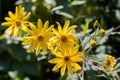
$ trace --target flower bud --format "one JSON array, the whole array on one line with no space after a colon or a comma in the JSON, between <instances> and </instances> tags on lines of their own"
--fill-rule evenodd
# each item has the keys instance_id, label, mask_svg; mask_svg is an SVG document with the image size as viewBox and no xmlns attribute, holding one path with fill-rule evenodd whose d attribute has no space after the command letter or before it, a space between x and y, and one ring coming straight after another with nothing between
<instances>
[{"instance_id":1,"label":"flower bud","mask_svg":"<svg viewBox=\"0 0 120 80\"><path fill-rule=\"evenodd\" d=\"M94 47L98 44L97 43L95 40L91 40L90 43L91 46Z\"/></svg>"},{"instance_id":2,"label":"flower bud","mask_svg":"<svg viewBox=\"0 0 120 80\"><path fill-rule=\"evenodd\" d=\"M99 33L103 36L105 35L105 30L104 29L100 29Z\"/></svg>"},{"instance_id":3,"label":"flower bud","mask_svg":"<svg viewBox=\"0 0 120 80\"><path fill-rule=\"evenodd\" d=\"M95 29L96 28L97 28L99 24L97 19L96 21L95 19L94 25L93 23Z\"/></svg>"}]
</instances>

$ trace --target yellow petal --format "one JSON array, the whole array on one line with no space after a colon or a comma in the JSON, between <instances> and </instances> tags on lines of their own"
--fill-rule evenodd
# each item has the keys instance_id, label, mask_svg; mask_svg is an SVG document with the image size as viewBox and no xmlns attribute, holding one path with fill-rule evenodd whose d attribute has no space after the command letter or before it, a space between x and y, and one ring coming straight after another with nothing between
<instances>
[{"instance_id":1,"label":"yellow petal","mask_svg":"<svg viewBox=\"0 0 120 80\"><path fill-rule=\"evenodd\" d=\"M35 34L33 32L33 31L28 28L23 24L22 25L22 30L26 32L31 35Z\"/></svg>"},{"instance_id":2,"label":"yellow petal","mask_svg":"<svg viewBox=\"0 0 120 80\"><path fill-rule=\"evenodd\" d=\"M30 23L30 27L33 31L34 32L38 32L36 26L34 24Z\"/></svg>"},{"instance_id":3,"label":"yellow petal","mask_svg":"<svg viewBox=\"0 0 120 80\"><path fill-rule=\"evenodd\" d=\"M64 63L60 62L58 63L53 67L52 71L55 71L60 68L63 64Z\"/></svg>"},{"instance_id":4,"label":"yellow petal","mask_svg":"<svg viewBox=\"0 0 120 80\"><path fill-rule=\"evenodd\" d=\"M76 39L76 35L74 34L69 34L68 37L68 39L71 39L72 41Z\"/></svg>"},{"instance_id":5,"label":"yellow petal","mask_svg":"<svg viewBox=\"0 0 120 80\"><path fill-rule=\"evenodd\" d=\"M14 33L13 29L10 34L10 37L12 37Z\"/></svg>"},{"instance_id":6,"label":"yellow petal","mask_svg":"<svg viewBox=\"0 0 120 80\"><path fill-rule=\"evenodd\" d=\"M63 57L60 52L56 51L55 49L51 49L52 54L56 55L58 57Z\"/></svg>"},{"instance_id":7,"label":"yellow petal","mask_svg":"<svg viewBox=\"0 0 120 80\"><path fill-rule=\"evenodd\" d=\"M77 70L81 70L81 68L79 64L75 63L71 63L72 66Z\"/></svg>"},{"instance_id":8,"label":"yellow petal","mask_svg":"<svg viewBox=\"0 0 120 80\"><path fill-rule=\"evenodd\" d=\"M47 44L45 42L42 46L41 44L44 54L47 54Z\"/></svg>"},{"instance_id":9,"label":"yellow petal","mask_svg":"<svg viewBox=\"0 0 120 80\"><path fill-rule=\"evenodd\" d=\"M68 27L70 23L70 22L71 21L67 20L64 25L63 28L63 33L65 33L66 32Z\"/></svg>"},{"instance_id":10,"label":"yellow petal","mask_svg":"<svg viewBox=\"0 0 120 80\"><path fill-rule=\"evenodd\" d=\"M53 29L53 33L58 36L60 36L60 33L55 29Z\"/></svg>"},{"instance_id":11,"label":"yellow petal","mask_svg":"<svg viewBox=\"0 0 120 80\"><path fill-rule=\"evenodd\" d=\"M43 27L42 20L40 19L38 19L37 26L39 31L41 32L42 30L42 25Z\"/></svg>"},{"instance_id":12,"label":"yellow petal","mask_svg":"<svg viewBox=\"0 0 120 80\"><path fill-rule=\"evenodd\" d=\"M50 38L50 43L52 43L53 44L58 42L59 40L60 39L56 36Z\"/></svg>"},{"instance_id":13,"label":"yellow petal","mask_svg":"<svg viewBox=\"0 0 120 80\"><path fill-rule=\"evenodd\" d=\"M70 62L68 63L67 64L67 68L71 75L73 74L73 70Z\"/></svg>"},{"instance_id":14,"label":"yellow petal","mask_svg":"<svg viewBox=\"0 0 120 80\"><path fill-rule=\"evenodd\" d=\"M36 56L38 56L40 52L41 48L41 46L42 45L38 44L36 50Z\"/></svg>"},{"instance_id":15,"label":"yellow petal","mask_svg":"<svg viewBox=\"0 0 120 80\"><path fill-rule=\"evenodd\" d=\"M55 64L61 61L61 58L55 58L50 60L47 62L54 64Z\"/></svg>"},{"instance_id":16,"label":"yellow petal","mask_svg":"<svg viewBox=\"0 0 120 80\"><path fill-rule=\"evenodd\" d=\"M77 57L72 57L71 60L75 62L79 62L83 61L83 58Z\"/></svg>"},{"instance_id":17,"label":"yellow petal","mask_svg":"<svg viewBox=\"0 0 120 80\"><path fill-rule=\"evenodd\" d=\"M76 57L80 57L84 56L84 52L75 52L77 53L72 52L75 53L70 56Z\"/></svg>"},{"instance_id":18,"label":"yellow petal","mask_svg":"<svg viewBox=\"0 0 120 80\"><path fill-rule=\"evenodd\" d=\"M44 27L42 31L45 32L47 30L49 23L49 21L46 21L44 25Z\"/></svg>"},{"instance_id":19,"label":"yellow petal","mask_svg":"<svg viewBox=\"0 0 120 80\"><path fill-rule=\"evenodd\" d=\"M70 56L74 56L77 51L78 51L79 47L79 45L75 46L74 48L70 48L70 54L71 52Z\"/></svg>"},{"instance_id":20,"label":"yellow petal","mask_svg":"<svg viewBox=\"0 0 120 80\"><path fill-rule=\"evenodd\" d=\"M32 36L28 36L26 37L21 38L24 40L31 39L32 39Z\"/></svg>"},{"instance_id":21,"label":"yellow petal","mask_svg":"<svg viewBox=\"0 0 120 80\"><path fill-rule=\"evenodd\" d=\"M8 13L11 19L14 20L16 19L15 15L10 11Z\"/></svg>"},{"instance_id":22,"label":"yellow petal","mask_svg":"<svg viewBox=\"0 0 120 80\"><path fill-rule=\"evenodd\" d=\"M72 32L72 31L78 26L74 25L72 26L67 30L66 34L68 34Z\"/></svg>"},{"instance_id":23,"label":"yellow petal","mask_svg":"<svg viewBox=\"0 0 120 80\"><path fill-rule=\"evenodd\" d=\"M9 26L13 25L13 22L4 22L3 21L2 26Z\"/></svg>"},{"instance_id":24,"label":"yellow petal","mask_svg":"<svg viewBox=\"0 0 120 80\"><path fill-rule=\"evenodd\" d=\"M15 12L16 17L18 17L19 14L17 13L19 13L18 8L19 7L16 7Z\"/></svg>"},{"instance_id":25,"label":"yellow petal","mask_svg":"<svg viewBox=\"0 0 120 80\"><path fill-rule=\"evenodd\" d=\"M24 40L22 43L22 45L27 45L31 43L31 39L26 39L28 40Z\"/></svg>"},{"instance_id":26,"label":"yellow petal","mask_svg":"<svg viewBox=\"0 0 120 80\"><path fill-rule=\"evenodd\" d=\"M5 20L9 22L12 22L12 19L8 17L5 17Z\"/></svg>"},{"instance_id":27,"label":"yellow petal","mask_svg":"<svg viewBox=\"0 0 120 80\"><path fill-rule=\"evenodd\" d=\"M29 48L28 47L27 52L29 52L36 47L37 44L35 42L31 42L31 44Z\"/></svg>"},{"instance_id":28,"label":"yellow petal","mask_svg":"<svg viewBox=\"0 0 120 80\"><path fill-rule=\"evenodd\" d=\"M25 8L23 6L20 10L19 15L18 17L22 18L23 17Z\"/></svg>"},{"instance_id":29,"label":"yellow petal","mask_svg":"<svg viewBox=\"0 0 120 80\"><path fill-rule=\"evenodd\" d=\"M62 77L65 73L66 67L66 63L63 63L63 66L61 68L61 75Z\"/></svg>"},{"instance_id":30,"label":"yellow petal","mask_svg":"<svg viewBox=\"0 0 120 80\"><path fill-rule=\"evenodd\" d=\"M10 30L13 29L13 26L11 26L5 30L5 34L6 33Z\"/></svg>"},{"instance_id":31,"label":"yellow petal","mask_svg":"<svg viewBox=\"0 0 120 80\"><path fill-rule=\"evenodd\" d=\"M14 32L13 36L16 37L18 36L18 30L17 26L15 26L13 32L14 30Z\"/></svg>"},{"instance_id":32,"label":"yellow petal","mask_svg":"<svg viewBox=\"0 0 120 80\"><path fill-rule=\"evenodd\" d=\"M27 21L29 18L31 14L31 12L30 12L25 16L23 17L23 21Z\"/></svg>"},{"instance_id":33,"label":"yellow petal","mask_svg":"<svg viewBox=\"0 0 120 80\"><path fill-rule=\"evenodd\" d=\"M62 28L59 22L56 22L58 26L58 30L62 35L63 30L62 32Z\"/></svg>"},{"instance_id":34,"label":"yellow petal","mask_svg":"<svg viewBox=\"0 0 120 80\"><path fill-rule=\"evenodd\" d=\"M54 27L54 25L51 25L47 30L48 33L52 31Z\"/></svg>"}]
</instances>

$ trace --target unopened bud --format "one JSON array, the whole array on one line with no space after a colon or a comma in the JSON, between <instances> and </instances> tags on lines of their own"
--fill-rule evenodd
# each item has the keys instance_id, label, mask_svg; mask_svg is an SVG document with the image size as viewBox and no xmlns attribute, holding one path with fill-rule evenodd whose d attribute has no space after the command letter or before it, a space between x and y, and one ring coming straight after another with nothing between
<instances>
[{"instance_id":1,"label":"unopened bud","mask_svg":"<svg viewBox=\"0 0 120 80\"><path fill-rule=\"evenodd\" d=\"M96 21L95 19L94 25L93 23L95 29L96 28L97 28L99 24L97 19Z\"/></svg>"},{"instance_id":2,"label":"unopened bud","mask_svg":"<svg viewBox=\"0 0 120 80\"><path fill-rule=\"evenodd\" d=\"M90 43L91 46L94 47L98 44L97 43L95 40L91 40Z\"/></svg>"},{"instance_id":3,"label":"unopened bud","mask_svg":"<svg viewBox=\"0 0 120 80\"><path fill-rule=\"evenodd\" d=\"M104 29L100 29L100 31L99 31L102 36L106 35L105 34L105 30Z\"/></svg>"}]
</instances>

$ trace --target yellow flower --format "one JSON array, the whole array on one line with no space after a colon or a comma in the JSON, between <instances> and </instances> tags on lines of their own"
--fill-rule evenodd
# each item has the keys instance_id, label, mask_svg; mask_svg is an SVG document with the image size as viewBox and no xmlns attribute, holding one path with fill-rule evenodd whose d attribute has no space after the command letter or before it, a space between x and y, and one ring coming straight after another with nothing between
<instances>
[{"instance_id":1,"label":"yellow flower","mask_svg":"<svg viewBox=\"0 0 120 80\"><path fill-rule=\"evenodd\" d=\"M54 26L53 25L48 28L49 24L49 23L47 20L44 25L43 25L41 20L39 18L38 20L37 25L37 29L36 26L34 24L30 23L29 26L30 24L30 29L28 28L25 30L29 35L25 37L23 37L23 43L21 44L26 45L30 45L30 47L26 50L29 52L34 49L36 48L36 56L39 54L41 49L45 52L43 53L47 53L47 49L49 40L52 34L52 30Z\"/></svg>"},{"instance_id":2,"label":"yellow flower","mask_svg":"<svg viewBox=\"0 0 120 80\"><path fill-rule=\"evenodd\" d=\"M17 37L18 35L19 28L23 29L24 30L26 26L25 24L30 16L30 11L25 17L24 14L24 9L26 8L23 7L19 9L20 8L16 7L15 12L15 14L13 14L10 10L8 13L9 17L5 17L5 20L8 22L3 22L2 25L5 26L9 26L9 28L7 28L5 32L7 32L11 30L11 32L10 36L12 36Z\"/></svg>"},{"instance_id":3,"label":"yellow flower","mask_svg":"<svg viewBox=\"0 0 120 80\"><path fill-rule=\"evenodd\" d=\"M106 72L107 70L106 71L105 67L108 67L110 72L114 70L113 69L115 62L115 57L114 57L110 55L106 55L106 60L102 65L102 71Z\"/></svg>"},{"instance_id":4,"label":"yellow flower","mask_svg":"<svg viewBox=\"0 0 120 80\"><path fill-rule=\"evenodd\" d=\"M106 35L105 34L105 30L104 29L100 29L100 31L99 31L102 36Z\"/></svg>"},{"instance_id":5,"label":"yellow flower","mask_svg":"<svg viewBox=\"0 0 120 80\"><path fill-rule=\"evenodd\" d=\"M95 29L96 28L97 28L99 24L97 19L96 21L95 19L94 25L93 23Z\"/></svg>"},{"instance_id":6,"label":"yellow flower","mask_svg":"<svg viewBox=\"0 0 120 80\"><path fill-rule=\"evenodd\" d=\"M50 60L49 59L49 63L56 64L53 68L52 71L56 71L57 70L61 67L61 76L63 76L66 70L67 67L67 70L71 73L69 74L73 74L73 70L77 71L78 69L80 72L81 68L80 65L76 62L80 62L83 61L83 58L80 57L84 55L84 53L82 52L78 52L78 50L79 46L74 46L76 47L63 49L60 51L61 50L57 51L55 49L51 49L52 54L53 54L58 57L55 58Z\"/></svg>"},{"instance_id":7,"label":"yellow flower","mask_svg":"<svg viewBox=\"0 0 120 80\"><path fill-rule=\"evenodd\" d=\"M98 44L97 43L95 40L91 40L90 43L91 46L94 47Z\"/></svg>"},{"instance_id":8,"label":"yellow flower","mask_svg":"<svg viewBox=\"0 0 120 80\"><path fill-rule=\"evenodd\" d=\"M70 23L69 19L68 21L66 21L63 27L63 30L62 28L60 24L60 23L57 22L58 28L58 32L55 28L53 31L55 35L56 36L54 36L50 39L51 45L52 46L58 45L57 46L62 48L71 47L75 44L76 36L77 35L70 33L78 26L74 25L69 28L68 28Z\"/></svg>"}]
</instances>

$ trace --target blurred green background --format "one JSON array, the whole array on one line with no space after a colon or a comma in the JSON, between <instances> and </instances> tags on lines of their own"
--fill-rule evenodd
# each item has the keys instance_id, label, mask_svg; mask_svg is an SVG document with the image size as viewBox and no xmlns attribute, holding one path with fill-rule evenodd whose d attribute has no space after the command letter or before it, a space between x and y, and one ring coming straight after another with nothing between
<instances>
[{"instance_id":1,"label":"blurred green background","mask_svg":"<svg viewBox=\"0 0 120 80\"><path fill-rule=\"evenodd\" d=\"M31 16L29 20L30 21L34 23L36 23L37 19L40 18L41 18L44 23L47 19L48 20L50 21L50 25L53 24L54 24L56 28L56 22L58 21L63 25L65 21L69 19L71 21L71 25L75 24L78 25L77 32L83 31L82 30L82 25L85 24L86 20L88 20L90 21L89 28L92 29L93 29L93 24L96 19L100 22L101 21L103 21L104 24L101 25L102 28L107 29L114 28L120 25L120 0L0 0L0 22L1 24L4 20L5 22L4 17L8 16L8 11L10 11L14 12L15 8L16 5L20 5L25 7L25 11L28 12L32 12ZM0 25L0 72L0 80L65 80L65 77L67 76L61 77L60 76L59 72L52 72L51 70L53 66L47 62L47 59L41 54L40 56L36 57L35 56L32 52L31 54L26 53L26 51L21 44L21 42L17 40L8 39L6 38L2 38L2 35L7 27L3 27ZM109 54L115 56L116 58L120 57L120 35L118 34L113 34L115 35L110 35L109 38L103 45L102 51L103 49L104 54ZM92 51L95 54L99 53L95 50L100 49L101 46L99 46ZM118 31L120 31L120 29L115 30ZM101 79L99 78L98 80L101 80L102 78ZM99 50L98 50L99 52L101 51ZM95 79L96 80L97 80L97 78Z\"/></svg>"}]
</instances>

